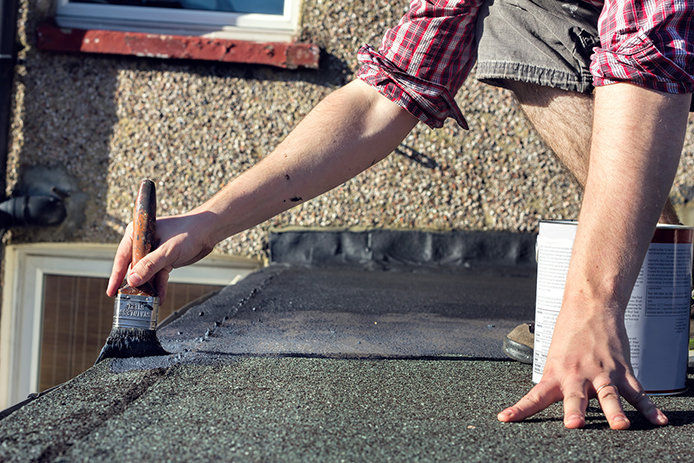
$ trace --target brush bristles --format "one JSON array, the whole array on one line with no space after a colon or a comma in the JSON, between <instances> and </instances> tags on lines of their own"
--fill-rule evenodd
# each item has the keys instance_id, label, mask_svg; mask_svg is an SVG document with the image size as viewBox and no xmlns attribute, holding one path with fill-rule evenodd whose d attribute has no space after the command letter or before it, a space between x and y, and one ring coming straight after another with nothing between
<instances>
[{"instance_id":1,"label":"brush bristles","mask_svg":"<svg viewBox=\"0 0 694 463\"><path fill-rule=\"evenodd\" d=\"M110 358L144 357L166 355L170 354L163 349L156 335L156 330L149 330L129 328L113 328L95 364L105 359Z\"/></svg>"}]
</instances>

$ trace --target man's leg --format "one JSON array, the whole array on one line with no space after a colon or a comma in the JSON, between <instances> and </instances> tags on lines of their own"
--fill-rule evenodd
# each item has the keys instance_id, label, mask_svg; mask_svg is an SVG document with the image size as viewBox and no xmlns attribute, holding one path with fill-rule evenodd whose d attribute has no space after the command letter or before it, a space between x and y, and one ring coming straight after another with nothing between
<instances>
[{"instance_id":1,"label":"man's leg","mask_svg":"<svg viewBox=\"0 0 694 463\"><path fill-rule=\"evenodd\" d=\"M591 141L593 110L593 97L590 95L515 81L505 80L504 86L512 91L524 112L539 134L578 183L583 188L587 179ZM525 323L518 326L508 334L504 341L503 349L509 357L524 363L532 363L534 339L534 323ZM663 223L679 224L679 219L669 199L668 198L659 221Z\"/></svg>"},{"instance_id":2,"label":"man's leg","mask_svg":"<svg viewBox=\"0 0 694 463\"><path fill-rule=\"evenodd\" d=\"M589 157L591 141L593 110L593 97L590 95L531 84L508 80L503 85L512 90L522 109L541 137L549 146L561 162L573 176L582 188L584 187L588 174ZM679 220L669 198L660 217L660 223L678 224Z\"/></svg>"}]
</instances>

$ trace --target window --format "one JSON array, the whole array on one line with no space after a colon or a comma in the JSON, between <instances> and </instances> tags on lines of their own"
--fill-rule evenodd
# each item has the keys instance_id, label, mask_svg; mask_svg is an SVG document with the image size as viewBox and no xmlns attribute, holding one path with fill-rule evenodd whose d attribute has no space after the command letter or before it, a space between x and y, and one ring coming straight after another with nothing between
<instances>
[{"instance_id":1,"label":"window","mask_svg":"<svg viewBox=\"0 0 694 463\"><path fill-rule=\"evenodd\" d=\"M298 28L300 12L300 0L58 0L56 22L61 27L66 28L115 30L177 35L203 35L208 37L260 41L290 41L294 39Z\"/></svg>"},{"instance_id":2,"label":"window","mask_svg":"<svg viewBox=\"0 0 694 463\"><path fill-rule=\"evenodd\" d=\"M0 410L26 399L29 393L37 392L77 374L93 364L95 353L106 340L112 320L113 301L105 297L104 292L116 247L111 245L85 244L27 244L6 247L0 322ZM159 313L159 324L170 313L180 308L186 303L214 289L234 283L261 266L256 260L223 256L210 256L191 266L178 269L171 272L169 294Z\"/></svg>"},{"instance_id":3,"label":"window","mask_svg":"<svg viewBox=\"0 0 694 463\"><path fill-rule=\"evenodd\" d=\"M108 278L45 274L43 280L42 323L39 359L38 391L43 391L71 379L94 365L101 349L111 330L114 301L103 293ZM170 315L190 302L213 292L223 289L225 285L211 285L184 283L169 283L166 299L158 311L159 324Z\"/></svg>"}]
</instances>

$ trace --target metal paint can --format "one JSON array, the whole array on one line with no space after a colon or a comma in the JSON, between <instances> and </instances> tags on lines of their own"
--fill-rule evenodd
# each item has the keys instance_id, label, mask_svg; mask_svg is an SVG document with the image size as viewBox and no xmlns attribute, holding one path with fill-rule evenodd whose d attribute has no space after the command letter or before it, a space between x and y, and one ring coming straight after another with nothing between
<instances>
[{"instance_id":1,"label":"metal paint can","mask_svg":"<svg viewBox=\"0 0 694 463\"><path fill-rule=\"evenodd\" d=\"M625 311L625 325L630 347L631 365L637 378L648 393L665 395L681 393L685 388L688 354L689 324L692 277L692 244L693 228L683 226L658 224ZM566 277L578 223L574 221L540 221L536 250L538 263L533 363L533 382L538 383L541 379L556 319L561 307Z\"/></svg>"}]
</instances>

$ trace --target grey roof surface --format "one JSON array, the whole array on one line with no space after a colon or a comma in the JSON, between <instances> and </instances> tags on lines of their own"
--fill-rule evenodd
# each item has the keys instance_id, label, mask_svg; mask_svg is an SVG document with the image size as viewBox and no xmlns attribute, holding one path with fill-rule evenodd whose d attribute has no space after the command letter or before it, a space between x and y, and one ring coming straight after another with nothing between
<instances>
[{"instance_id":1,"label":"grey roof surface","mask_svg":"<svg viewBox=\"0 0 694 463\"><path fill-rule=\"evenodd\" d=\"M163 345L176 353L168 357L106 361L30 403L0 421L0 460L96 461L101 460L136 461L140 460L361 461L410 460L522 461L653 460L692 461L692 433L694 429L694 376L688 376L689 392L679 396L655 398L673 424L655 429L630 410L632 431L611 432L592 402L586 430L564 430L559 403L524 423L506 424L496 421L495 413L521 396L530 386L530 366L499 359L498 343L505 332L497 327L513 324L532 314L534 281L530 271L480 269L452 272L423 270L371 271L350 267L316 269L273 265L195 306L159 330ZM470 334L458 337L435 333L447 322ZM474 332L483 333L478 344L471 338ZM426 340L430 336L446 338L435 342ZM319 321L309 322L314 315L322 315ZM332 338L341 349L330 347Z\"/></svg>"},{"instance_id":2,"label":"grey roof surface","mask_svg":"<svg viewBox=\"0 0 694 463\"><path fill-rule=\"evenodd\" d=\"M391 356L460 355L489 358L505 358L500 349L500 341L508 331L522 321L532 320L534 313L535 276L533 267L495 267L452 270L402 267L398 270L383 271L351 266L309 267L273 265L249 276L237 285L228 287L172 321L166 320L158 332L163 346L174 353L188 349L199 352L230 354L304 354L335 356Z\"/></svg>"}]
</instances>

